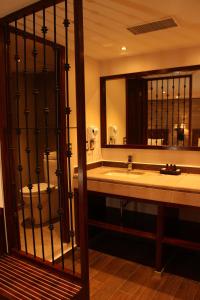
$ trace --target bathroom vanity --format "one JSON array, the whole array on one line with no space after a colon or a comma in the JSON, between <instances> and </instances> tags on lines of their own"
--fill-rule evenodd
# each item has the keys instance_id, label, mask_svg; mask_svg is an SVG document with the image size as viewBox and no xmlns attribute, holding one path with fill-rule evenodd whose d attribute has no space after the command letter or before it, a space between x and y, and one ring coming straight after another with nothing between
<instances>
[{"instance_id":1,"label":"bathroom vanity","mask_svg":"<svg viewBox=\"0 0 200 300\"><path fill-rule=\"evenodd\" d=\"M168 175L160 174L160 169L164 165L155 165L154 162L167 163L178 163L179 155L174 155L173 151L180 151L180 157L184 155L183 151L199 151L200 143L200 91L199 87L200 65L159 70L122 74L116 74L100 77L100 100L101 132L101 144L103 159L109 159L125 160L125 155L134 154L134 170L128 173L128 165L132 160L127 159L125 163L106 161L93 164L88 166L87 179L89 227L94 228L128 234L139 238L148 239L155 243L155 269L160 272L163 268L163 251L164 245L176 246L188 249L200 250L200 239L197 234L200 230L200 223L183 220L181 207L193 207L197 213L200 208L200 167L181 167L182 175ZM77 173L74 177L75 199L76 206L78 208ZM187 155L181 164L191 164L191 157ZM167 150L171 151L166 155L160 153ZM141 163L147 160L149 154L149 164ZM131 203L135 204L135 208L130 209ZM198 157L194 165L199 165ZM149 206L153 207L153 214ZM108 157L105 152L109 151ZM159 159L157 157L159 149Z\"/></svg>"},{"instance_id":2,"label":"bathroom vanity","mask_svg":"<svg viewBox=\"0 0 200 300\"><path fill-rule=\"evenodd\" d=\"M157 271L161 271L163 267L162 262L162 248L164 244L174 245L188 249L200 250L200 242L193 229L194 224L186 221L180 221L177 217L176 212L181 207L200 207L200 174L194 174L195 168L191 174L192 169L188 169L183 170L191 173L183 173L177 176L160 174L159 170L159 166L151 167L143 165L138 165L132 172L127 172L126 164L101 162L87 171L89 224L90 226L127 234L155 241L156 247L155 257L156 257L155 267ZM126 204L132 201L153 204L157 207L157 215L150 215L134 211L129 211L125 209ZM121 204L119 209L107 206L106 201L107 197L114 199ZM74 176L75 200L76 205L78 200L77 187L77 173ZM169 211L175 212L176 217Z\"/></svg>"}]
</instances>

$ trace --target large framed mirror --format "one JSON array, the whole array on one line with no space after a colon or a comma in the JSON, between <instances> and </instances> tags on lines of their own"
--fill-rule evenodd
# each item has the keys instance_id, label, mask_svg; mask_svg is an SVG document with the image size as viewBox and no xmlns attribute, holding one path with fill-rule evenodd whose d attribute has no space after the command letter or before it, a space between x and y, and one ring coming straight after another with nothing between
<instances>
[{"instance_id":1,"label":"large framed mirror","mask_svg":"<svg viewBox=\"0 0 200 300\"><path fill-rule=\"evenodd\" d=\"M200 65L191 66L144 72L100 77L101 101L101 133L102 147L150 148L169 149L200 150Z\"/></svg>"}]
</instances>

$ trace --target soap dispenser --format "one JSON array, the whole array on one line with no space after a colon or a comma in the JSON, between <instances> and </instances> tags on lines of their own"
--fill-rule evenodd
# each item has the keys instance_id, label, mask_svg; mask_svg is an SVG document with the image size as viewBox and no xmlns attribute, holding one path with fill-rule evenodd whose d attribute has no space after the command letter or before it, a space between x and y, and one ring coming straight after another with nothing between
<instances>
[{"instance_id":1,"label":"soap dispenser","mask_svg":"<svg viewBox=\"0 0 200 300\"><path fill-rule=\"evenodd\" d=\"M133 159L132 155L129 155L128 158L128 170L126 171L131 172L133 168Z\"/></svg>"}]
</instances>

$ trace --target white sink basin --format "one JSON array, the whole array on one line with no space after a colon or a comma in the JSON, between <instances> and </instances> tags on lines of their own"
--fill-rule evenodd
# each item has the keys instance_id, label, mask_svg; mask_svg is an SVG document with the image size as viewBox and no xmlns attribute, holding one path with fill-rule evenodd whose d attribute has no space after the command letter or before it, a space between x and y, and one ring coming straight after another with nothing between
<instances>
[{"instance_id":1,"label":"white sink basin","mask_svg":"<svg viewBox=\"0 0 200 300\"><path fill-rule=\"evenodd\" d=\"M144 172L140 171L134 171L134 170L130 172L123 170L118 170L114 171L109 171L105 173L105 175L117 177L121 177L134 178L140 177L140 176L145 174Z\"/></svg>"}]
</instances>

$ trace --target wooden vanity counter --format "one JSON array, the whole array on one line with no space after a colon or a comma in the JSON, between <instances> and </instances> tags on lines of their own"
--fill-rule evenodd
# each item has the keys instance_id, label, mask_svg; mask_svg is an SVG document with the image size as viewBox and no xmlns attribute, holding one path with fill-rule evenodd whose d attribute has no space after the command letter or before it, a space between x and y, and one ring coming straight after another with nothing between
<instances>
[{"instance_id":1,"label":"wooden vanity counter","mask_svg":"<svg viewBox=\"0 0 200 300\"><path fill-rule=\"evenodd\" d=\"M200 251L200 241L199 237L200 224L181 220L179 218L179 207L194 207L200 211L200 174L184 173L180 175L164 175L157 171L138 169L134 169L132 172L128 173L126 168L119 168L107 166L99 166L91 169L87 171L88 209L89 213L88 222L89 226L117 232L124 233L141 238L149 239L155 242L156 247L155 256L155 269L160 272L163 268L163 247L165 244ZM132 211L126 211L124 218L120 218L120 209L107 206L106 201L107 197L112 198L119 203L119 201L132 201L152 204L157 207L157 214L152 216L144 213ZM78 175L74 173L74 193L77 241L79 240L78 234L79 222L78 212L75 207L78 207Z\"/></svg>"},{"instance_id":2,"label":"wooden vanity counter","mask_svg":"<svg viewBox=\"0 0 200 300\"><path fill-rule=\"evenodd\" d=\"M164 175L156 171L134 169L131 173L128 173L126 169L121 168L107 167L103 167L95 168L87 171L87 185L88 191L92 191L119 196L139 198L151 201L162 203L196 207L200 207L200 174L195 174L183 173L180 175ZM74 188L77 188L77 173L74 176Z\"/></svg>"}]
</instances>

